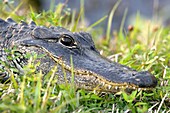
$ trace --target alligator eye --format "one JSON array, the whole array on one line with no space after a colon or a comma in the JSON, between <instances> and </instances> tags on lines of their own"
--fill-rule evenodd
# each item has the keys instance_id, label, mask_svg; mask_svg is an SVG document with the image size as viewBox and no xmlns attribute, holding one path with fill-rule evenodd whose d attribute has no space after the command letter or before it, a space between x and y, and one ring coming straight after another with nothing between
<instances>
[{"instance_id":1,"label":"alligator eye","mask_svg":"<svg viewBox=\"0 0 170 113\"><path fill-rule=\"evenodd\" d=\"M75 47L76 45L75 41L74 40L71 36L67 35L62 35L60 39L59 38L60 43L64 45L65 46L71 47Z\"/></svg>"}]
</instances>

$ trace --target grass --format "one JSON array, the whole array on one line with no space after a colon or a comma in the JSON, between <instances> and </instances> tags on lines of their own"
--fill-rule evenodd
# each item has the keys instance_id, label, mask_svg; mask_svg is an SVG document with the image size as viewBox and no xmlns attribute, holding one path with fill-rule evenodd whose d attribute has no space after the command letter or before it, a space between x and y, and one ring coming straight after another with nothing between
<instances>
[{"instance_id":1,"label":"grass","mask_svg":"<svg viewBox=\"0 0 170 113\"><path fill-rule=\"evenodd\" d=\"M17 21L23 20L28 22L33 19L38 25L43 25L48 26L52 25L57 26L62 26L71 30L74 31L86 30L91 33L97 47L103 55L108 57L112 60L133 68L137 70L146 70L155 75L158 80L158 86L150 91L135 91L129 94L122 91L114 94L108 93L101 94L101 93L91 91L87 91L83 89L77 90L75 89L74 84L68 84L57 85L57 76L54 75L58 68L54 67L44 78L41 71L37 72L36 67L40 64L33 61L38 57L36 54L32 56L28 55L29 59L29 63L24 68L23 76L17 76L13 73L17 70L6 63L1 61L6 68L5 69L10 73L12 80L7 84L0 84L0 112L7 113L5 112L38 113L44 113L48 112L55 113L71 112L75 113L103 112L105 113L110 112L128 112L126 111L137 112L167 112L170 108L170 69L170 53L169 55L170 47L170 37L169 33L170 29L169 27L163 27L162 25L152 21L143 19L138 14L137 16L134 25L130 27L128 31L123 31L123 27L119 32L111 32L109 25L112 24L109 22L107 34L107 38L101 36L100 32L104 31L100 28L94 29L92 28L106 18L105 16L89 27L82 24L84 19L84 7L80 12L77 19L76 19L74 10L72 16L70 10L64 4L60 4L55 7L51 7L51 10L44 12L38 13L37 14L31 6L29 12L19 15L18 13L24 1L17 6L14 6L12 2L5 3L0 0L0 17L4 19L10 16ZM107 17L114 18L113 13ZM124 23L125 16L122 21ZM111 33L114 35L109 35ZM12 50L8 52L12 52Z\"/></svg>"}]
</instances>

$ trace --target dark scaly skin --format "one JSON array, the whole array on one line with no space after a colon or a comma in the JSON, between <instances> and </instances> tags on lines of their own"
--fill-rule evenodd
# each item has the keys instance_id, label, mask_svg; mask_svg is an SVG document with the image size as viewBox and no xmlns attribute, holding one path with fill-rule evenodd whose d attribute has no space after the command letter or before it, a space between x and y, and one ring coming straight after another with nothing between
<instances>
[{"instance_id":1,"label":"dark scaly skin","mask_svg":"<svg viewBox=\"0 0 170 113\"><path fill-rule=\"evenodd\" d=\"M42 73L47 73L53 67L57 64L58 70L56 73L59 77L58 78L58 84L66 83L63 74L63 68L64 68L68 82L72 81L71 80L71 66L70 59L72 55L72 60L74 67L74 79L75 85L79 88L83 88L91 90L95 89L103 91L109 91L114 92L122 88L134 89L138 89L140 88L144 89L148 89L156 87L157 83L156 79L153 75L146 71L138 72L135 70L117 63L113 62L106 58L100 55L100 54L96 49L93 41L91 35L85 32L76 32L74 33L69 31L64 28L60 27L52 27L48 28L43 26L37 26L33 21L29 24L22 22L18 23L14 22L10 17L6 21L1 19L0 20L0 50L1 48L0 55L0 60L6 60L6 56L3 48L12 49L13 47L17 47L17 50L22 54L35 52L39 55L43 54L45 56L36 60L41 62L39 68L44 72ZM24 59L20 59L14 60L11 64L18 68L22 73L22 65L28 60L23 58Z\"/></svg>"}]
</instances>

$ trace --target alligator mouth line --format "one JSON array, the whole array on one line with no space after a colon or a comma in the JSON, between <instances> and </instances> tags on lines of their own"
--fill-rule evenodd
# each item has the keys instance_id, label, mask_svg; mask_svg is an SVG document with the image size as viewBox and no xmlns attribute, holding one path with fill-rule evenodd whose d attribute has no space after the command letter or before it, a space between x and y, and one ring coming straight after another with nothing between
<instances>
[{"instance_id":1,"label":"alligator mouth line","mask_svg":"<svg viewBox=\"0 0 170 113\"><path fill-rule=\"evenodd\" d=\"M80 85L84 88L91 90L103 91L112 92L116 92L120 90L126 89L135 90L135 89L139 91L142 90L149 90L152 88L139 88L139 86L133 84L127 83L115 83L111 81L104 79L102 76L91 71L86 70L82 69L71 69L74 68L70 66L66 64L65 64L61 57L58 57L49 52L44 47L43 50L45 50L54 61L60 65L64 67L64 69L70 72L70 74L73 70L74 76L79 76L83 78L88 78L92 77L94 78L93 80L95 81L92 81L98 84L98 85L92 88L91 87L93 86L87 86L84 84L85 85L81 84L78 85Z\"/></svg>"}]
</instances>

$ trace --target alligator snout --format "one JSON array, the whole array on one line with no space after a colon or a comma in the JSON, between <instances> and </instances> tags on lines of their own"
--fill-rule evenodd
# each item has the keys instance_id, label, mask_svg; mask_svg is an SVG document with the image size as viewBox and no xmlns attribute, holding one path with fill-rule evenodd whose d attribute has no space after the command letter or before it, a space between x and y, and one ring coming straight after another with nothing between
<instances>
[{"instance_id":1,"label":"alligator snout","mask_svg":"<svg viewBox=\"0 0 170 113\"><path fill-rule=\"evenodd\" d=\"M90 72L96 73L99 77L100 78L104 78L100 80L102 82L100 83L108 81L107 85L108 84L113 85L111 86L116 87L115 84L116 84L121 87L121 86L123 87L142 88L151 88L156 87L157 83L156 77L147 71L143 71L139 72L133 69L123 65L119 64L115 62L110 61L109 59L105 58L99 54L94 51L92 53L92 51L90 52L86 52L89 54L83 55L86 57L74 57L74 61L75 67L82 69L92 71ZM126 85L127 83L127 87Z\"/></svg>"},{"instance_id":2,"label":"alligator snout","mask_svg":"<svg viewBox=\"0 0 170 113\"><path fill-rule=\"evenodd\" d=\"M141 88L147 88L148 86L148 88L152 87L156 87L157 83L157 80L153 75L146 71L143 71L139 72L135 74L131 75L134 76L134 80L131 80L130 84L131 83L132 83L140 87Z\"/></svg>"}]
</instances>

